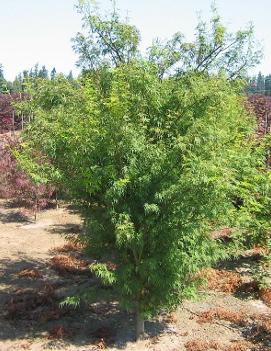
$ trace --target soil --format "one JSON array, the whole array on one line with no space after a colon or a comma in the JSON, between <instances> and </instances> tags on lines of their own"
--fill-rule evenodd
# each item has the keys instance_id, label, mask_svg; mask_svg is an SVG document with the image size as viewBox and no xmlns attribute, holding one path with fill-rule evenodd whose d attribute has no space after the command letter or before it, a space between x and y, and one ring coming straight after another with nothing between
<instances>
[{"instance_id":1,"label":"soil","mask_svg":"<svg viewBox=\"0 0 271 351\"><path fill-rule=\"evenodd\" d=\"M76 237L81 229L81 220L78 214L67 205L62 204L60 209L49 209L38 214L37 222L33 222L33 216L5 199L0 201L0 351L26 350L35 351L47 350L74 351L112 350L193 351L216 350L226 351L260 350L265 351L271 350L271 308L257 298L257 294L243 294L241 290L224 292L211 290L202 291L197 301L185 301L173 315L161 315L156 319L145 323L147 335L146 340L134 343L134 315L122 311L115 300L107 301L103 299L104 288L85 266L92 261L85 257L76 246L70 245L70 238ZM95 300L91 303L85 303L77 309L69 307L60 308L59 304L65 297L76 294L78 288L96 288ZM254 263L247 260L232 263L226 270L240 274L245 283L249 281L249 266ZM214 309L222 311L226 317L206 318ZM240 322L237 316L247 316L245 322ZM59 262L67 264L63 266L56 266ZM270 321L270 329L266 326Z\"/></svg>"}]
</instances>

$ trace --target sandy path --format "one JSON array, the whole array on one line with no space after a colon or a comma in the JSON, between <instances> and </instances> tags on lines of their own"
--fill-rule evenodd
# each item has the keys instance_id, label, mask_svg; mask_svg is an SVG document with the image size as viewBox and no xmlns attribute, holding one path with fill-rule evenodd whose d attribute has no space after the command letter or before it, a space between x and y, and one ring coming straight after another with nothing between
<instances>
[{"instance_id":1,"label":"sandy path","mask_svg":"<svg viewBox=\"0 0 271 351\"><path fill-rule=\"evenodd\" d=\"M35 263L40 267L48 261L52 256L52 249L56 247L61 246L65 243L65 237L60 234L73 225L80 224L80 218L76 215L70 212L65 208L57 210L49 210L39 214L36 223L30 221L31 217L27 217L21 214L20 209L8 207L9 203L1 200L0 205L0 277L15 273L21 269L27 268Z\"/></svg>"}]
</instances>

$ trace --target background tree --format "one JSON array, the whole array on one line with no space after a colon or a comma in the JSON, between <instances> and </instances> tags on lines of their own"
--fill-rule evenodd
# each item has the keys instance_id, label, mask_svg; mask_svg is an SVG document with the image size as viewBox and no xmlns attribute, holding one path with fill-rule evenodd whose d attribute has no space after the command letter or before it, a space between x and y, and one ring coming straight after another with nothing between
<instances>
[{"instance_id":1,"label":"background tree","mask_svg":"<svg viewBox=\"0 0 271 351\"><path fill-rule=\"evenodd\" d=\"M19 140L15 137L7 136L1 138L0 149L0 197L11 199L19 203L20 205L32 210L36 220L37 212L46 207L50 201L54 192L54 188L43 179L37 176L37 172L33 172L31 178L30 172L27 174L21 169L16 159L15 154L20 148Z\"/></svg>"},{"instance_id":2,"label":"background tree","mask_svg":"<svg viewBox=\"0 0 271 351\"><path fill-rule=\"evenodd\" d=\"M7 82L5 78L4 77L4 72L3 67L0 63L0 93L6 93L7 91Z\"/></svg>"},{"instance_id":3,"label":"background tree","mask_svg":"<svg viewBox=\"0 0 271 351\"><path fill-rule=\"evenodd\" d=\"M19 92L23 91L23 80L22 75L21 73L17 75L12 83L12 91L15 92Z\"/></svg>"},{"instance_id":4,"label":"background tree","mask_svg":"<svg viewBox=\"0 0 271 351\"><path fill-rule=\"evenodd\" d=\"M265 88L265 80L263 74L260 72L259 71L257 78L257 92L263 94L264 94Z\"/></svg>"},{"instance_id":5,"label":"background tree","mask_svg":"<svg viewBox=\"0 0 271 351\"><path fill-rule=\"evenodd\" d=\"M73 81L74 80L73 73L71 70L67 76L67 79L71 81Z\"/></svg>"},{"instance_id":6,"label":"background tree","mask_svg":"<svg viewBox=\"0 0 271 351\"><path fill-rule=\"evenodd\" d=\"M41 69L39 70L38 77L41 78L48 79L48 71L44 65L43 65Z\"/></svg>"},{"instance_id":7,"label":"background tree","mask_svg":"<svg viewBox=\"0 0 271 351\"><path fill-rule=\"evenodd\" d=\"M56 75L56 71L55 67L54 67L51 72L50 75L50 79L53 80L55 79Z\"/></svg>"},{"instance_id":8,"label":"background tree","mask_svg":"<svg viewBox=\"0 0 271 351\"><path fill-rule=\"evenodd\" d=\"M270 74L266 76L265 79L265 95L269 95L270 97L271 93L271 74Z\"/></svg>"}]
</instances>

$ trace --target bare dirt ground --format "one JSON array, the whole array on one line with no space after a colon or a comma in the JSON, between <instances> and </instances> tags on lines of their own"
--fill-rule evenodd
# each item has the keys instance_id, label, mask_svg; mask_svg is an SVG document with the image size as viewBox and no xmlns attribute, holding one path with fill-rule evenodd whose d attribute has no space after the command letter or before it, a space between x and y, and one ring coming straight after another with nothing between
<instances>
[{"instance_id":1,"label":"bare dirt ground","mask_svg":"<svg viewBox=\"0 0 271 351\"><path fill-rule=\"evenodd\" d=\"M107 302L102 299L103 289L82 262L83 256L77 249L57 250L67 242L65 236L79 233L81 224L80 217L67 206L63 206L59 210L52 209L41 212L35 224L29 216L24 215L21 209L13 206L9 201L0 200L0 351L27 350L37 351L48 350L73 351L112 350L193 351L218 350L224 351L271 350L271 309L253 294L208 291L203 293L198 301L184 303L174 315L162 315L156 320L146 322L147 339L137 343L133 342L134 328L133 316L120 310L114 300ZM93 303L86 303L76 310L69 308L60 308L59 303L64 297L74 294L79 287L98 287L98 293ZM234 263L228 270L240 273L244 281L248 281L247 272L250 262L243 261ZM53 265L56 256L58 261L69 259L78 268L74 271L67 271Z\"/></svg>"}]
</instances>

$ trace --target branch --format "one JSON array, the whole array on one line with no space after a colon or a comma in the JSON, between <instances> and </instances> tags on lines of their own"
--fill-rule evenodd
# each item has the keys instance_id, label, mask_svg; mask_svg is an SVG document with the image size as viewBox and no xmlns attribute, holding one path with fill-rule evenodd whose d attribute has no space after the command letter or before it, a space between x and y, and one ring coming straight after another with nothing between
<instances>
[{"instance_id":1,"label":"branch","mask_svg":"<svg viewBox=\"0 0 271 351\"><path fill-rule=\"evenodd\" d=\"M98 35L104 42L116 55L119 61L122 63L124 62L122 57L120 55L116 47L114 47L114 45L112 41L111 34L109 34L109 42L103 34L98 28L96 32ZM111 55L115 65L117 66L117 62L118 63L116 59L113 55Z\"/></svg>"},{"instance_id":2,"label":"branch","mask_svg":"<svg viewBox=\"0 0 271 351\"><path fill-rule=\"evenodd\" d=\"M213 58L213 59L217 57L217 56L223 52L227 51L229 48L238 42L238 39L235 39L235 40L228 45L229 46L224 47L221 45L216 48L210 53L200 62L196 68L196 71L201 67L203 63L207 61L208 62L204 65L204 69L203 70L205 69L209 62L208 61L212 56L214 54L216 55ZM215 52L219 49L222 49L217 52Z\"/></svg>"}]
</instances>

